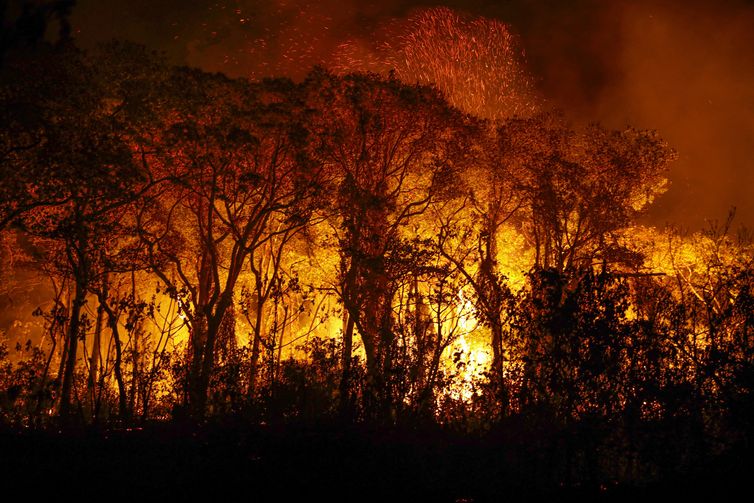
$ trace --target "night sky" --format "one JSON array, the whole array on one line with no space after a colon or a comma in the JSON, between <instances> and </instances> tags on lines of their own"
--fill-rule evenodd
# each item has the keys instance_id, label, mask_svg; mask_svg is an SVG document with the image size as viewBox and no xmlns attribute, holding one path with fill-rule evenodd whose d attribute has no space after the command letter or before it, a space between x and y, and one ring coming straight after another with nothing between
<instances>
[{"instance_id":1,"label":"night sky","mask_svg":"<svg viewBox=\"0 0 754 503\"><path fill-rule=\"evenodd\" d=\"M78 0L72 21L74 34L84 47L109 38L126 38L165 52L172 61L238 76L288 75L300 78L313 64L330 64L336 47L345 40L367 40L386 23L399 22L417 9L441 5L461 10L472 16L486 16L508 23L524 49L528 68L548 108L560 109L577 122L597 121L614 128L633 127L656 130L678 151L679 159L671 167L671 189L652 208L647 221L660 226L669 221L693 229L705 227L705 219L724 220L730 206L737 206L737 222L754 229L754 53L754 1L693 1L501 0L496 2L479 0L426 2L401 0L366 2L335 0L198 1L170 0Z\"/></svg>"}]
</instances>

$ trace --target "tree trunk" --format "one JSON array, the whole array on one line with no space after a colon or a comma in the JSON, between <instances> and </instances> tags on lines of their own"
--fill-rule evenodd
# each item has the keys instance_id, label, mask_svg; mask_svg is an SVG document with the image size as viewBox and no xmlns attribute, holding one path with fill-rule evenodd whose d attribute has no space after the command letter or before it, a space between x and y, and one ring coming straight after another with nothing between
<instances>
[{"instance_id":1,"label":"tree trunk","mask_svg":"<svg viewBox=\"0 0 754 503\"><path fill-rule=\"evenodd\" d=\"M115 347L116 357L115 355L114 370L118 391L119 414L121 419L126 420L129 418L128 403L127 393L122 371L122 361L123 355L122 347L119 335L118 324L118 318L113 310L105 302L104 304L108 317L108 322Z\"/></svg>"},{"instance_id":2,"label":"tree trunk","mask_svg":"<svg viewBox=\"0 0 754 503\"><path fill-rule=\"evenodd\" d=\"M186 405L190 410L198 402L200 393L199 390L201 386L200 382L201 376L202 361L204 354L204 350L208 327L208 322L205 313L197 309L191 324L189 344L187 350L188 366L186 380L187 392L184 397L186 401Z\"/></svg>"},{"instance_id":3,"label":"tree trunk","mask_svg":"<svg viewBox=\"0 0 754 503\"><path fill-rule=\"evenodd\" d=\"M54 394L58 409L59 409L62 403L61 397L62 379L65 367L68 343L66 336L68 331L66 329L66 334L60 334L63 335L60 346L60 354L54 390ZM71 310L70 306L71 300L69 297L68 307L67 311L70 315ZM70 323L70 317L69 319L69 325Z\"/></svg>"},{"instance_id":4,"label":"tree trunk","mask_svg":"<svg viewBox=\"0 0 754 503\"><path fill-rule=\"evenodd\" d=\"M218 302L215 312L212 316L207 316L205 339L205 343L201 353L201 363L199 367L199 373L192 387L191 404L190 403L192 416L196 420L203 420L206 413L211 380L214 368L216 347L219 332L223 324L223 320L226 315L232 315L229 309L232 302L232 288L228 288Z\"/></svg>"},{"instance_id":5,"label":"tree trunk","mask_svg":"<svg viewBox=\"0 0 754 503\"><path fill-rule=\"evenodd\" d=\"M361 337L366 355L367 373L367 380L364 392L364 406L367 417L379 423L386 423L390 421L390 410L392 403L390 376L392 365L392 353L395 339L392 329L392 293L389 279L385 272L383 256L372 256L370 257L352 257L344 288L343 300L349 315Z\"/></svg>"},{"instance_id":6,"label":"tree trunk","mask_svg":"<svg viewBox=\"0 0 754 503\"><path fill-rule=\"evenodd\" d=\"M207 325L205 344L202 353L201 365L199 368L199 374L194 384L192 398L191 410L194 420L203 420L206 414L211 376L213 368L214 358L214 346L220 324L216 314L208 320Z\"/></svg>"},{"instance_id":7,"label":"tree trunk","mask_svg":"<svg viewBox=\"0 0 754 503\"><path fill-rule=\"evenodd\" d=\"M96 407L96 402L99 364L100 358L101 334L104 322L104 307L98 306L96 323L93 338L88 377L87 384L89 396L91 420L95 423L97 414Z\"/></svg>"},{"instance_id":8,"label":"tree trunk","mask_svg":"<svg viewBox=\"0 0 754 503\"><path fill-rule=\"evenodd\" d=\"M500 402L502 416L505 416L508 411L508 400L507 389L504 378L504 366L503 337L502 326L500 322L500 316L499 313L490 325L492 336L493 357L492 366L492 374L494 389Z\"/></svg>"},{"instance_id":9,"label":"tree trunk","mask_svg":"<svg viewBox=\"0 0 754 503\"><path fill-rule=\"evenodd\" d=\"M354 321L352 317L346 313L346 320L343 338L343 349L341 361L342 367L342 373L339 387L340 399L340 414L342 419L347 420L351 419L351 410L350 389L353 342Z\"/></svg>"},{"instance_id":10,"label":"tree trunk","mask_svg":"<svg viewBox=\"0 0 754 503\"><path fill-rule=\"evenodd\" d=\"M47 381L49 374L49 370L55 353L57 348L57 338L53 336L52 338L52 345L49 356L46 359L38 390L37 399L33 420L36 424L39 420L42 410L46 393Z\"/></svg>"},{"instance_id":11,"label":"tree trunk","mask_svg":"<svg viewBox=\"0 0 754 503\"><path fill-rule=\"evenodd\" d=\"M249 391L248 389L249 396L253 396L256 388L256 383L260 353L260 349L262 336L263 316L264 313L263 308L264 306L261 294L257 294L256 316L254 326L254 331L252 345L252 352L250 358Z\"/></svg>"},{"instance_id":12,"label":"tree trunk","mask_svg":"<svg viewBox=\"0 0 754 503\"><path fill-rule=\"evenodd\" d=\"M136 414L137 409L138 385L138 379L140 371L139 366L139 357L140 353L138 334L138 330L134 329L131 335L132 348L131 355L131 383L128 403L129 417L133 414Z\"/></svg>"},{"instance_id":13,"label":"tree trunk","mask_svg":"<svg viewBox=\"0 0 754 503\"><path fill-rule=\"evenodd\" d=\"M61 394L60 416L64 423L69 424L71 419L72 406L71 399L79 338L79 334L81 329L81 308L84 304L86 300L86 282L85 278L79 277L76 282L76 287L67 337L67 347Z\"/></svg>"},{"instance_id":14,"label":"tree trunk","mask_svg":"<svg viewBox=\"0 0 754 503\"><path fill-rule=\"evenodd\" d=\"M282 357L282 349L284 344L285 334L286 329L289 322L289 307L286 303L284 306L284 315L283 322L280 328L280 334L279 341L277 345L277 353L274 362L273 383L274 384L278 381L280 377L280 373ZM308 335L307 337L307 343L308 341Z\"/></svg>"}]
</instances>

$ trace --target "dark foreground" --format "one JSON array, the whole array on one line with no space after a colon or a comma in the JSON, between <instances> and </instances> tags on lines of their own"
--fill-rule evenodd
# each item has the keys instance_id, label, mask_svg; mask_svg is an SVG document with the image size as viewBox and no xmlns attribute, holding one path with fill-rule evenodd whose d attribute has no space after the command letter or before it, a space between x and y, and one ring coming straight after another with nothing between
<instances>
[{"instance_id":1,"label":"dark foreground","mask_svg":"<svg viewBox=\"0 0 754 503\"><path fill-rule=\"evenodd\" d=\"M69 432L0 432L0 477L5 492L15 489L31 497L68 495L78 498L149 500L210 497L213 502L232 497L231 501L422 501L457 502L516 501L639 501L643 499L676 501L718 501L742 491L747 495L751 480L752 451L741 448L650 484L629 486L600 484L569 487L567 479L556 483L523 467L511 449L494 438L468 438L442 432L380 431L357 428L314 427L268 427L246 428L224 425L196 428L159 424L143 428Z\"/></svg>"}]
</instances>

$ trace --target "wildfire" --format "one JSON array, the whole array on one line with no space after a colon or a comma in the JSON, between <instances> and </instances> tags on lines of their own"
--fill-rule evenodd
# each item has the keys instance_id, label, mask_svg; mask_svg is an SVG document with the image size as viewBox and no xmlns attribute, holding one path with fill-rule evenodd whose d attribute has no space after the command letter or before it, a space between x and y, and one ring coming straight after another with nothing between
<instances>
[{"instance_id":1,"label":"wildfire","mask_svg":"<svg viewBox=\"0 0 754 503\"><path fill-rule=\"evenodd\" d=\"M453 378L452 383L446 391L447 395L456 400L467 402L472 399L477 392L479 386L484 380L485 373L489 372L490 354L483 343L470 343L466 334L462 334L452 346L445 364Z\"/></svg>"},{"instance_id":2,"label":"wildfire","mask_svg":"<svg viewBox=\"0 0 754 503\"><path fill-rule=\"evenodd\" d=\"M16 145L10 133L0 191L20 200L0 204L0 221L32 251L23 267L40 272L50 284L54 301L38 311L39 349L19 347L41 384L24 398L38 410L73 410L75 400L94 418L107 398L122 416L165 417L175 405L195 407L194 415L256 407L287 417L307 412L313 399L322 410L389 416L410 409L418 415L440 414L442 398L470 407L483 402L508 414L535 403L550 403L563 417L609 407L630 407L637 368L665 381L704 380L707 365L748 358L751 249L730 240L726 229L690 236L634 227L638 216L665 187L665 173L675 153L652 131L611 131L597 125L579 128L555 113L533 115L539 106L514 36L505 24L437 7L385 27L376 42L352 41L339 46L337 74L319 67L303 81L234 79L159 63L142 70L144 54L114 46L105 53L58 72L73 79L91 73L99 80L70 89L83 94L70 104L54 83L45 96L61 110L38 119L48 129L27 131L29 139L52 131L50 138ZM619 398L605 406L600 390L615 381ZM280 396L297 399L294 412L274 401ZM723 389L716 381L704 390ZM389 76L352 70L376 70Z\"/></svg>"},{"instance_id":3,"label":"wildfire","mask_svg":"<svg viewBox=\"0 0 754 503\"><path fill-rule=\"evenodd\" d=\"M531 78L524 69L523 52L517 48L517 41L506 24L486 18L467 18L450 9L441 7L422 10L407 20L389 24L370 42L354 40L341 44L334 58L336 70L345 73L354 71L393 72L404 82L417 82L437 86L456 107L481 117L499 119L515 116L529 116L536 112L539 106Z\"/></svg>"}]
</instances>

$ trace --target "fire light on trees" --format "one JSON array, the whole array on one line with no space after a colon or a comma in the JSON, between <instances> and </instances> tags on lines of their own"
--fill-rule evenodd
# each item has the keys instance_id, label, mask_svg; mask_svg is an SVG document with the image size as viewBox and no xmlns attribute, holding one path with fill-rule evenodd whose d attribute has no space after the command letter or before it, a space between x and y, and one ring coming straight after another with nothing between
<instances>
[{"instance_id":1,"label":"fire light on trees","mask_svg":"<svg viewBox=\"0 0 754 503\"><path fill-rule=\"evenodd\" d=\"M383 30L381 40L365 47L353 40L340 46L336 71L314 68L301 83L283 78L250 80L172 66L141 48L117 43L93 54L53 47L29 60L8 54L2 69L0 221L5 253L17 244L3 271L39 276L53 294L36 309L39 331L14 354L1 350L0 384L15 394L3 396L3 421L46 422L52 416L89 422L179 417L201 422L209 416L242 413L261 421L310 419L325 416L351 422L390 424L422 420L471 429L531 415L565 428L601 414L627 430L692 406L677 397L679 389L694 389L702 428L719 428L716 403L736 404L754 354L751 243L729 239L730 224L697 236L639 228L638 217L666 188L668 166L676 154L654 131L574 125L557 113L541 113L516 42L505 24L440 8L424 10Z\"/></svg>"}]
</instances>

